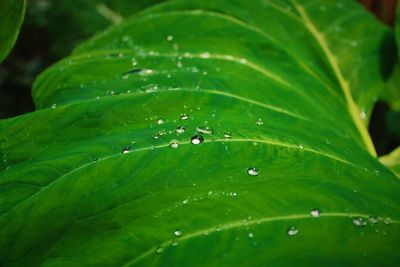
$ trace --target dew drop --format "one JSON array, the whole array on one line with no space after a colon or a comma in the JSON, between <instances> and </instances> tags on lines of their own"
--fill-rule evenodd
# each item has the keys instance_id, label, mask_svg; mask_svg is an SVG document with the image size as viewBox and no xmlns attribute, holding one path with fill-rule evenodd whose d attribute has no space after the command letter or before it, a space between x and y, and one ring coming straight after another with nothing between
<instances>
[{"instance_id":1,"label":"dew drop","mask_svg":"<svg viewBox=\"0 0 400 267\"><path fill-rule=\"evenodd\" d=\"M183 120L187 120L189 118L187 114L180 114L180 119Z\"/></svg>"},{"instance_id":2,"label":"dew drop","mask_svg":"<svg viewBox=\"0 0 400 267\"><path fill-rule=\"evenodd\" d=\"M173 36L171 35L169 35L166 37L167 41L172 41L173 40Z\"/></svg>"},{"instance_id":3,"label":"dew drop","mask_svg":"<svg viewBox=\"0 0 400 267\"><path fill-rule=\"evenodd\" d=\"M298 234L298 229L294 226L290 227L287 231L287 234L290 236L294 236Z\"/></svg>"},{"instance_id":4,"label":"dew drop","mask_svg":"<svg viewBox=\"0 0 400 267\"><path fill-rule=\"evenodd\" d=\"M204 138L200 135L196 135L191 138L191 143L195 145L196 145L200 144L204 142Z\"/></svg>"},{"instance_id":5,"label":"dew drop","mask_svg":"<svg viewBox=\"0 0 400 267\"><path fill-rule=\"evenodd\" d=\"M131 152L131 147L129 146L125 146L124 148L123 146L122 152L123 154L127 154Z\"/></svg>"},{"instance_id":6,"label":"dew drop","mask_svg":"<svg viewBox=\"0 0 400 267\"><path fill-rule=\"evenodd\" d=\"M319 209L314 208L314 209L311 210L310 215L313 217L320 217L321 213Z\"/></svg>"},{"instance_id":7,"label":"dew drop","mask_svg":"<svg viewBox=\"0 0 400 267\"><path fill-rule=\"evenodd\" d=\"M183 234L181 230L180 229L176 229L173 233L175 237L181 237Z\"/></svg>"},{"instance_id":8,"label":"dew drop","mask_svg":"<svg viewBox=\"0 0 400 267\"><path fill-rule=\"evenodd\" d=\"M304 145L302 144L300 144L299 147L300 149L304 149Z\"/></svg>"},{"instance_id":9,"label":"dew drop","mask_svg":"<svg viewBox=\"0 0 400 267\"><path fill-rule=\"evenodd\" d=\"M254 167L251 167L247 169L247 173L251 176L258 176L259 172L259 171L258 169Z\"/></svg>"},{"instance_id":10,"label":"dew drop","mask_svg":"<svg viewBox=\"0 0 400 267\"><path fill-rule=\"evenodd\" d=\"M138 62L137 62L135 58L132 58L131 61L132 66L136 66Z\"/></svg>"},{"instance_id":11,"label":"dew drop","mask_svg":"<svg viewBox=\"0 0 400 267\"><path fill-rule=\"evenodd\" d=\"M206 59L210 58L210 53L209 52L205 52L201 54L200 53L200 57Z\"/></svg>"},{"instance_id":12,"label":"dew drop","mask_svg":"<svg viewBox=\"0 0 400 267\"><path fill-rule=\"evenodd\" d=\"M391 218L387 217L385 218L384 218L383 222L388 225L392 224L392 222Z\"/></svg>"},{"instance_id":13,"label":"dew drop","mask_svg":"<svg viewBox=\"0 0 400 267\"><path fill-rule=\"evenodd\" d=\"M170 244L175 247L176 246L179 244L178 241L175 240Z\"/></svg>"},{"instance_id":14,"label":"dew drop","mask_svg":"<svg viewBox=\"0 0 400 267\"><path fill-rule=\"evenodd\" d=\"M359 217L355 218L354 217L352 221L354 225L358 227L362 227L366 226L367 223L366 222L363 218Z\"/></svg>"},{"instance_id":15,"label":"dew drop","mask_svg":"<svg viewBox=\"0 0 400 267\"><path fill-rule=\"evenodd\" d=\"M263 125L264 124L261 118L260 118L258 119L257 119L255 123L258 125Z\"/></svg>"},{"instance_id":16,"label":"dew drop","mask_svg":"<svg viewBox=\"0 0 400 267\"><path fill-rule=\"evenodd\" d=\"M169 146L174 149L178 148L179 146L179 145L178 141L174 140L172 141L171 141Z\"/></svg>"},{"instance_id":17,"label":"dew drop","mask_svg":"<svg viewBox=\"0 0 400 267\"><path fill-rule=\"evenodd\" d=\"M371 224L375 224L378 223L378 217L376 216L369 216L369 218L368 219Z\"/></svg>"},{"instance_id":18,"label":"dew drop","mask_svg":"<svg viewBox=\"0 0 400 267\"><path fill-rule=\"evenodd\" d=\"M160 118L157 120L157 124L159 124L159 125L164 123L166 121L162 118Z\"/></svg>"},{"instance_id":19,"label":"dew drop","mask_svg":"<svg viewBox=\"0 0 400 267\"><path fill-rule=\"evenodd\" d=\"M365 120L366 118L366 112L364 111L363 110L360 114L361 119Z\"/></svg>"},{"instance_id":20,"label":"dew drop","mask_svg":"<svg viewBox=\"0 0 400 267\"><path fill-rule=\"evenodd\" d=\"M251 232L249 233L248 234L249 239L250 238L254 238L254 234Z\"/></svg>"},{"instance_id":21,"label":"dew drop","mask_svg":"<svg viewBox=\"0 0 400 267\"><path fill-rule=\"evenodd\" d=\"M56 109L57 105L57 103L56 105L55 103L51 105L51 109Z\"/></svg>"},{"instance_id":22,"label":"dew drop","mask_svg":"<svg viewBox=\"0 0 400 267\"><path fill-rule=\"evenodd\" d=\"M156 246L155 252L158 254L162 253L164 250L164 248L160 246L158 246L157 248Z\"/></svg>"},{"instance_id":23,"label":"dew drop","mask_svg":"<svg viewBox=\"0 0 400 267\"><path fill-rule=\"evenodd\" d=\"M155 72L151 69L134 69L130 70L124 73L123 75L136 74L140 76L148 76L153 74Z\"/></svg>"},{"instance_id":24,"label":"dew drop","mask_svg":"<svg viewBox=\"0 0 400 267\"><path fill-rule=\"evenodd\" d=\"M225 131L223 137L227 139L231 138L232 136L231 132L230 131L226 131L226 133Z\"/></svg>"},{"instance_id":25,"label":"dew drop","mask_svg":"<svg viewBox=\"0 0 400 267\"><path fill-rule=\"evenodd\" d=\"M200 126L196 128L196 132L199 133L209 135L213 134L213 129L211 127L205 126Z\"/></svg>"},{"instance_id":26,"label":"dew drop","mask_svg":"<svg viewBox=\"0 0 400 267\"><path fill-rule=\"evenodd\" d=\"M180 127L177 127L175 131L176 131L177 134L183 134L186 130L187 129L183 126L178 126Z\"/></svg>"}]
</instances>

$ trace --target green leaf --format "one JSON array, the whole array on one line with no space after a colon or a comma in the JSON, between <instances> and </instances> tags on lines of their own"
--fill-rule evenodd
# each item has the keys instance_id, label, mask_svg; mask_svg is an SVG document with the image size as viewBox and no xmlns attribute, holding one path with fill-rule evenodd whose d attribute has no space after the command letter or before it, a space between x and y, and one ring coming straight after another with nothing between
<instances>
[{"instance_id":1,"label":"green leaf","mask_svg":"<svg viewBox=\"0 0 400 267\"><path fill-rule=\"evenodd\" d=\"M72 55L45 71L35 82L33 92L38 111L0 122L1 161L0 228L0 260L4 266L395 266L400 260L400 180L376 159L366 126L370 110L391 64L387 47L393 47L393 34L353 1L170 1L139 14L104 32L76 49Z\"/></svg>"},{"instance_id":2,"label":"green leaf","mask_svg":"<svg viewBox=\"0 0 400 267\"><path fill-rule=\"evenodd\" d=\"M380 158L381 163L382 163L390 169L395 173L397 177L400 177L400 147L397 147L396 149L389 154L381 157Z\"/></svg>"},{"instance_id":3,"label":"green leaf","mask_svg":"<svg viewBox=\"0 0 400 267\"><path fill-rule=\"evenodd\" d=\"M1 0L0 5L0 63L4 60L11 50L15 43L17 39L19 31L23 21L26 3L26 0Z\"/></svg>"}]
</instances>

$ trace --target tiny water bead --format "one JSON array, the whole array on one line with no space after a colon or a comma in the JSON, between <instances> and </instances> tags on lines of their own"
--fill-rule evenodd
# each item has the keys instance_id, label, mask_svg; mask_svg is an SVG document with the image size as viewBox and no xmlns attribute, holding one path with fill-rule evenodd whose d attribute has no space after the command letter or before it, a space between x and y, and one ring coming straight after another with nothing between
<instances>
[{"instance_id":1,"label":"tiny water bead","mask_svg":"<svg viewBox=\"0 0 400 267\"><path fill-rule=\"evenodd\" d=\"M200 127L196 127L196 132L199 133L209 135L213 134L213 129L211 127L205 126L198 126Z\"/></svg>"},{"instance_id":2,"label":"tiny water bead","mask_svg":"<svg viewBox=\"0 0 400 267\"><path fill-rule=\"evenodd\" d=\"M53 109L56 109L57 107L57 103L56 105L55 103L51 105L52 110Z\"/></svg>"},{"instance_id":3,"label":"tiny water bead","mask_svg":"<svg viewBox=\"0 0 400 267\"><path fill-rule=\"evenodd\" d=\"M205 53L201 53L200 56L202 58L207 59L211 57L209 56L211 56L209 52L203 52Z\"/></svg>"},{"instance_id":4,"label":"tiny water bead","mask_svg":"<svg viewBox=\"0 0 400 267\"><path fill-rule=\"evenodd\" d=\"M196 135L191 138L191 143L195 145L196 145L200 144L204 142L204 138L200 135Z\"/></svg>"},{"instance_id":5,"label":"tiny water bead","mask_svg":"<svg viewBox=\"0 0 400 267\"><path fill-rule=\"evenodd\" d=\"M223 137L227 139L231 138L232 136L231 132L230 131L226 131L225 133L224 131Z\"/></svg>"},{"instance_id":6,"label":"tiny water bead","mask_svg":"<svg viewBox=\"0 0 400 267\"><path fill-rule=\"evenodd\" d=\"M162 253L164 250L165 249L161 246L157 246L159 247L156 247L155 252L158 254Z\"/></svg>"},{"instance_id":7,"label":"tiny water bead","mask_svg":"<svg viewBox=\"0 0 400 267\"><path fill-rule=\"evenodd\" d=\"M251 176L258 176L259 172L259 171L258 169L254 167L251 167L247 169L247 173Z\"/></svg>"},{"instance_id":8,"label":"tiny water bead","mask_svg":"<svg viewBox=\"0 0 400 267\"><path fill-rule=\"evenodd\" d=\"M313 217L320 217L321 213L319 209L314 208L314 209L311 210L310 215Z\"/></svg>"},{"instance_id":9,"label":"tiny water bead","mask_svg":"<svg viewBox=\"0 0 400 267\"><path fill-rule=\"evenodd\" d=\"M375 224L378 223L378 217L376 216L369 216L369 218L368 219L371 224Z\"/></svg>"},{"instance_id":10,"label":"tiny water bead","mask_svg":"<svg viewBox=\"0 0 400 267\"><path fill-rule=\"evenodd\" d=\"M180 229L176 229L173 233L175 237L181 237L183 234L181 230Z\"/></svg>"},{"instance_id":11,"label":"tiny water bead","mask_svg":"<svg viewBox=\"0 0 400 267\"><path fill-rule=\"evenodd\" d=\"M387 217L383 219L383 222L388 225L392 224L392 219L388 217Z\"/></svg>"},{"instance_id":12,"label":"tiny water bead","mask_svg":"<svg viewBox=\"0 0 400 267\"><path fill-rule=\"evenodd\" d=\"M298 229L294 226L290 227L287 231L287 234L290 236L294 236L298 234Z\"/></svg>"},{"instance_id":13,"label":"tiny water bead","mask_svg":"<svg viewBox=\"0 0 400 267\"><path fill-rule=\"evenodd\" d=\"M255 125L263 125L264 124L262 119L260 118L258 119L257 119L255 123L257 124Z\"/></svg>"},{"instance_id":14,"label":"tiny water bead","mask_svg":"<svg viewBox=\"0 0 400 267\"><path fill-rule=\"evenodd\" d=\"M130 70L122 74L123 78L125 79L131 74L135 74L141 76L148 76L153 74L155 72L151 69L134 69Z\"/></svg>"},{"instance_id":15,"label":"tiny water bead","mask_svg":"<svg viewBox=\"0 0 400 267\"><path fill-rule=\"evenodd\" d=\"M178 126L180 127L177 127L175 131L176 131L177 134L183 134L186 130L187 129L183 126Z\"/></svg>"},{"instance_id":16,"label":"tiny water bead","mask_svg":"<svg viewBox=\"0 0 400 267\"><path fill-rule=\"evenodd\" d=\"M132 152L131 151L131 147L129 146L125 146L124 148L123 146L122 153L125 154Z\"/></svg>"},{"instance_id":17,"label":"tiny water bead","mask_svg":"<svg viewBox=\"0 0 400 267\"><path fill-rule=\"evenodd\" d=\"M173 40L173 36L171 35L169 35L166 37L167 41L172 41Z\"/></svg>"},{"instance_id":18,"label":"tiny water bead","mask_svg":"<svg viewBox=\"0 0 400 267\"><path fill-rule=\"evenodd\" d=\"M254 238L254 234L251 232L249 233L248 234L249 239L250 238Z\"/></svg>"},{"instance_id":19,"label":"tiny water bead","mask_svg":"<svg viewBox=\"0 0 400 267\"><path fill-rule=\"evenodd\" d=\"M362 227L366 226L367 222L361 217L356 217L355 219L354 217L352 221L354 225L358 227Z\"/></svg>"},{"instance_id":20,"label":"tiny water bead","mask_svg":"<svg viewBox=\"0 0 400 267\"><path fill-rule=\"evenodd\" d=\"M179 145L178 141L174 140L171 141L169 146L174 149L175 149L179 147Z\"/></svg>"},{"instance_id":21,"label":"tiny water bead","mask_svg":"<svg viewBox=\"0 0 400 267\"><path fill-rule=\"evenodd\" d=\"M187 120L189 118L187 114L180 114L180 119L183 120Z\"/></svg>"},{"instance_id":22,"label":"tiny water bead","mask_svg":"<svg viewBox=\"0 0 400 267\"><path fill-rule=\"evenodd\" d=\"M157 124L159 124L159 125L164 123L165 122L164 118L158 118L157 120Z\"/></svg>"}]
</instances>

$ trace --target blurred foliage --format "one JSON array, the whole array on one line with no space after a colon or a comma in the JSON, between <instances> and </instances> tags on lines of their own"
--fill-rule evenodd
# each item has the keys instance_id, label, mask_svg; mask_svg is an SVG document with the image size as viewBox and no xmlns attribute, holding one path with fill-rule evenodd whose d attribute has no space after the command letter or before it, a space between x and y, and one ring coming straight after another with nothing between
<instances>
[{"instance_id":1,"label":"blurred foliage","mask_svg":"<svg viewBox=\"0 0 400 267\"><path fill-rule=\"evenodd\" d=\"M78 44L111 25L117 23L125 17L136 13L163 0L59 0L55 1L49 0L29 0L27 7L25 21L14 50L0 67L0 118L10 117L29 112L34 109L30 91L34 78L44 69L56 61L68 55Z\"/></svg>"}]
</instances>

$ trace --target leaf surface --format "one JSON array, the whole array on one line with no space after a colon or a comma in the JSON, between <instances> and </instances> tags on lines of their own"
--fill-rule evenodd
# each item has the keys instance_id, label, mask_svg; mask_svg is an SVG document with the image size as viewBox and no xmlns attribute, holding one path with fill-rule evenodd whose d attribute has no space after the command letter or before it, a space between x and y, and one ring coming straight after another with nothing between
<instances>
[{"instance_id":1,"label":"leaf surface","mask_svg":"<svg viewBox=\"0 0 400 267\"><path fill-rule=\"evenodd\" d=\"M73 54L44 72L35 82L33 93L39 111L0 122L2 153L0 181L3 192L0 197L1 219L0 259L5 266L144 266L392 266L400 261L400 186L399 179L373 156L365 128L368 115L385 75L383 70L392 68L384 47L394 46L391 32L355 3L347 1L170 1L142 13L108 30L77 48ZM198 135L205 141L197 145L191 140Z\"/></svg>"}]
</instances>

